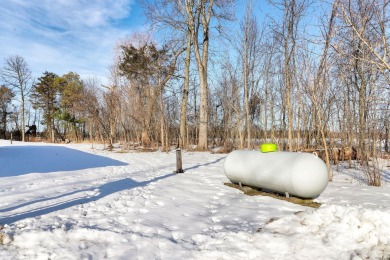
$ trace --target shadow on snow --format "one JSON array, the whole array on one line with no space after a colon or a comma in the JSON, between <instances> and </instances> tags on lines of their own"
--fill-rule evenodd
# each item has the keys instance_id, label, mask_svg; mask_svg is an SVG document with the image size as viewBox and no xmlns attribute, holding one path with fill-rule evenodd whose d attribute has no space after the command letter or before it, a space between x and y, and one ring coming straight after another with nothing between
<instances>
[{"instance_id":1,"label":"shadow on snow","mask_svg":"<svg viewBox=\"0 0 390 260\"><path fill-rule=\"evenodd\" d=\"M390 182L390 170L384 170L382 175L382 179L387 182ZM389 167L388 165L387 167Z\"/></svg>"},{"instance_id":2,"label":"shadow on snow","mask_svg":"<svg viewBox=\"0 0 390 260\"><path fill-rule=\"evenodd\" d=\"M0 225L8 224L28 218L33 218L82 204L96 201L109 195L125 190L133 189L133 188L146 186L151 183L176 175L174 172L173 173L158 177L148 181L138 182L128 178L106 183L98 187L90 187L92 188L78 190L53 197L40 199L4 209L0 209L0 213L9 211L20 208L37 203L44 203L48 205L42 206L19 213L0 218ZM88 195L88 192L93 192L95 195ZM79 196L75 197L79 192ZM62 201L55 201L60 200Z\"/></svg>"},{"instance_id":3,"label":"shadow on snow","mask_svg":"<svg viewBox=\"0 0 390 260\"><path fill-rule=\"evenodd\" d=\"M113 166L123 166L128 164L105 157L84 152L60 146L4 146L0 148L0 177L6 177L17 176L32 173L45 173L63 171L72 171L98 167Z\"/></svg>"},{"instance_id":4,"label":"shadow on snow","mask_svg":"<svg viewBox=\"0 0 390 260\"><path fill-rule=\"evenodd\" d=\"M202 167L207 166L213 164L215 164L222 160L226 158L226 156L222 157L213 161L202 164L200 164L190 167L184 169L184 171L191 170Z\"/></svg>"}]
</instances>

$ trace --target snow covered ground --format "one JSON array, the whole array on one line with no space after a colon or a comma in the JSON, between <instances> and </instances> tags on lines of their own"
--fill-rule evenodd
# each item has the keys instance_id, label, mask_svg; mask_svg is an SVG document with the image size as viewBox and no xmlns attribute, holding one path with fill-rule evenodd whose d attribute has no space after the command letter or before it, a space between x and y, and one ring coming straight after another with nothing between
<instances>
[{"instance_id":1,"label":"snow covered ground","mask_svg":"<svg viewBox=\"0 0 390 260\"><path fill-rule=\"evenodd\" d=\"M223 162L226 155L195 152L184 152L183 157L184 174L175 174L175 152L131 153L109 152L95 145L93 150L89 144L54 145L38 143L19 143L0 140L0 225L5 227L0 231L3 237L3 245L0 244L0 259L228 259L390 259L390 182L385 182L382 187L370 187L362 182L362 172L340 166L333 180L317 200L323 205L318 209L309 208L268 197L257 196L249 197L237 190L223 185L228 181L223 172ZM385 179L390 180L390 161L382 162Z\"/></svg>"}]
</instances>

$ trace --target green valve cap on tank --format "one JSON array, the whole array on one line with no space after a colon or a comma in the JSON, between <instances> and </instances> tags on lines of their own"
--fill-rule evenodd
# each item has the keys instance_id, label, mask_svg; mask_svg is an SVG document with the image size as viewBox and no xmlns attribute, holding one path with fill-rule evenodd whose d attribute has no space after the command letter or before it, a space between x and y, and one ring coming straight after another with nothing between
<instances>
[{"instance_id":1,"label":"green valve cap on tank","mask_svg":"<svg viewBox=\"0 0 390 260\"><path fill-rule=\"evenodd\" d=\"M277 151L277 145L273 143L262 143L260 147L260 151L263 153L273 152Z\"/></svg>"}]
</instances>

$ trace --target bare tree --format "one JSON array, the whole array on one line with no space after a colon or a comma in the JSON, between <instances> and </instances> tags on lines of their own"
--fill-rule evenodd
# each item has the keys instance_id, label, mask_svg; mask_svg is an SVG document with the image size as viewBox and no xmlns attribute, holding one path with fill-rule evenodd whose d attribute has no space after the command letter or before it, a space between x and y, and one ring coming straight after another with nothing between
<instances>
[{"instance_id":1,"label":"bare tree","mask_svg":"<svg viewBox=\"0 0 390 260\"><path fill-rule=\"evenodd\" d=\"M359 1L340 0L337 18L337 25L332 46L337 54L336 61L336 66L344 87L344 103L346 119L348 126L344 131L352 145L356 139L356 148L357 156L367 176L369 185L380 186L380 175L377 162L377 147L378 134L381 130L380 126L385 122L377 122L382 118L379 113L389 100L384 98L389 89L381 86L389 84L389 78L388 27L388 18L389 1L357 0Z\"/></svg>"},{"instance_id":2,"label":"bare tree","mask_svg":"<svg viewBox=\"0 0 390 260\"><path fill-rule=\"evenodd\" d=\"M328 179L331 181L333 177L330 166L329 154L328 149L327 142L324 129L323 120L323 111L320 110L318 95L317 94L322 87L322 92L326 87L326 76L328 68L328 53L330 46L331 39L333 31L335 16L337 11L338 5L338 0L336 0L333 4L331 13L328 22L327 26L324 31L325 38L325 42L323 48L322 54L320 60L314 79L313 86L313 92L311 92L312 101L313 103L317 121L316 123L319 130L321 134L322 143L324 147L325 151L325 159L327 167L328 173Z\"/></svg>"},{"instance_id":3,"label":"bare tree","mask_svg":"<svg viewBox=\"0 0 390 260\"><path fill-rule=\"evenodd\" d=\"M180 118L180 134L179 145L181 148L185 148L188 144L186 140L187 140L187 107L189 91L190 76L191 54L191 44L192 40L190 31L187 32L186 47L186 53L184 73L184 84L182 94Z\"/></svg>"},{"instance_id":4,"label":"bare tree","mask_svg":"<svg viewBox=\"0 0 390 260\"><path fill-rule=\"evenodd\" d=\"M379 1L373 0L359 0L357 1L348 0L344 1L341 1L340 7L341 15L345 22L353 31L356 36L372 55L368 60L368 61L373 63L388 74L390 71L390 62L389 31L389 9L390 1L388 0ZM367 34L367 30L374 31L374 39L372 34Z\"/></svg>"},{"instance_id":5,"label":"bare tree","mask_svg":"<svg viewBox=\"0 0 390 260\"><path fill-rule=\"evenodd\" d=\"M25 100L29 93L31 89L32 83L32 79L31 72L26 61L25 61L23 57L18 55L14 56L11 56L5 60L5 64L1 72L3 80L18 94L18 98L20 98L21 106L22 140L24 143L25 139Z\"/></svg>"},{"instance_id":6,"label":"bare tree","mask_svg":"<svg viewBox=\"0 0 390 260\"><path fill-rule=\"evenodd\" d=\"M188 28L191 33L191 37L193 40L193 44L195 56L197 62L200 84L200 118L199 133L198 150L208 150L208 97L209 91L207 75L208 71L208 66L209 30L211 18L213 14L213 8L214 2L213 0L209 1L201 0L196 3L193 1L185 1L185 9L188 16ZM200 45L200 44L202 44L202 50ZM202 31L202 36L200 35Z\"/></svg>"},{"instance_id":7,"label":"bare tree","mask_svg":"<svg viewBox=\"0 0 390 260\"><path fill-rule=\"evenodd\" d=\"M285 91L283 101L283 106L287 111L287 120L288 122L287 127L289 148L290 152L294 150L293 141L293 116L292 93L294 89L294 80L296 77L295 64L294 64L297 53L297 47L299 27L305 10L308 4L307 0L287 0L275 1L270 2L284 13L281 24L274 23L273 28L274 33L279 42L283 56L283 63L282 67L283 69L284 87ZM285 122L284 113L282 113L282 121Z\"/></svg>"},{"instance_id":8,"label":"bare tree","mask_svg":"<svg viewBox=\"0 0 390 260\"><path fill-rule=\"evenodd\" d=\"M98 137L103 135L102 130L103 121L104 119L101 114L102 112L99 96L99 87L101 84L99 80L95 78L90 78L85 81L85 87L82 93L82 98L84 107L83 108L83 115L88 118L87 123L89 137L93 146L93 141Z\"/></svg>"},{"instance_id":9,"label":"bare tree","mask_svg":"<svg viewBox=\"0 0 390 260\"><path fill-rule=\"evenodd\" d=\"M236 140L239 139L242 127L241 120L240 100L240 95L239 72L239 68L238 62L233 62L227 59L223 63L221 70L221 74L216 95L218 104L219 102L222 116L221 123L222 137L223 147L223 151L228 152L237 147Z\"/></svg>"},{"instance_id":10,"label":"bare tree","mask_svg":"<svg viewBox=\"0 0 390 260\"><path fill-rule=\"evenodd\" d=\"M244 102L245 120L247 135L247 148L252 148L251 110L259 104L252 104L255 99L256 95L254 95L255 89L255 82L259 80L254 76L259 74L254 71L257 71L258 55L259 55L260 37L259 27L258 26L257 21L253 13L253 9L252 0L247 1L247 5L243 22L241 24L240 28L243 33L242 38L242 44L239 49L243 49L242 58L243 62L244 88Z\"/></svg>"},{"instance_id":11,"label":"bare tree","mask_svg":"<svg viewBox=\"0 0 390 260\"><path fill-rule=\"evenodd\" d=\"M184 82L182 92L182 96L180 114L180 122L179 145L182 148L186 147L186 138L187 114L188 98L190 75L191 53L191 41L192 43L191 33L188 26L186 11L180 0L179 3L175 0L141 0L140 3L144 7L146 15L153 28L157 28L160 30L169 31L170 41L186 41L186 51L184 71ZM162 130L164 124L161 124Z\"/></svg>"},{"instance_id":12,"label":"bare tree","mask_svg":"<svg viewBox=\"0 0 390 260\"><path fill-rule=\"evenodd\" d=\"M232 0L200 0L198 1L185 1L185 9L188 17L187 21L187 25L191 34L194 53L197 64L200 86L200 116L198 148L200 150L206 150L208 147L208 98L209 93L208 78L208 67L209 55L210 33L212 18L217 19L223 19L227 20L232 18L232 14L228 11L230 6L236 1Z\"/></svg>"}]
</instances>

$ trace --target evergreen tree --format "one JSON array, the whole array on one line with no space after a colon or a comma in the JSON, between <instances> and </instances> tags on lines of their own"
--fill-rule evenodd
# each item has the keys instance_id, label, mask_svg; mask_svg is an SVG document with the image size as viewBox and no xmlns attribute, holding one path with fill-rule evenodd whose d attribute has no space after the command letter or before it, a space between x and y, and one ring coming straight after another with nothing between
<instances>
[{"instance_id":1,"label":"evergreen tree","mask_svg":"<svg viewBox=\"0 0 390 260\"><path fill-rule=\"evenodd\" d=\"M66 135L70 130L76 139L80 138L78 132L80 124L84 124L83 111L85 108L85 101L83 97L84 89L84 84L79 75L73 72L69 72L58 79L59 86L60 92L60 99L59 108L55 115L56 119L62 122L64 127L64 135Z\"/></svg>"},{"instance_id":2,"label":"evergreen tree","mask_svg":"<svg viewBox=\"0 0 390 260\"><path fill-rule=\"evenodd\" d=\"M15 95L10 88L7 87L3 85L1 86L0 87L0 120L1 128L0 132L4 139L6 139L6 131L7 121L7 117L10 113L8 109L9 105L10 105Z\"/></svg>"},{"instance_id":3,"label":"evergreen tree","mask_svg":"<svg viewBox=\"0 0 390 260\"><path fill-rule=\"evenodd\" d=\"M59 78L56 74L46 71L43 76L39 78L37 83L33 87L31 95L30 95L33 106L36 109L42 109L44 116L44 120L43 124L45 124L47 128L47 135L51 137L52 142L54 142L54 138L55 124L54 125L55 114L59 107L59 99L60 89Z\"/></svg>"}]
</instances>

